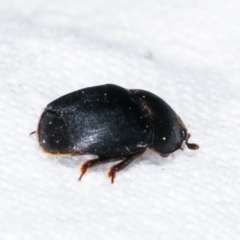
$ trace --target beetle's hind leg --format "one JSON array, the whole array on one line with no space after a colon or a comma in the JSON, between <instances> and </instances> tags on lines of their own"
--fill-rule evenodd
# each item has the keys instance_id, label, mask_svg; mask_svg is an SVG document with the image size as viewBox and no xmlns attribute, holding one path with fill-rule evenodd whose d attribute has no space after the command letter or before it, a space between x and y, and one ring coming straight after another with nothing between
<instances>
[{"instance_id":1,"label":"beetle's hind leg","mask_svg":"<svg viewBox=\"0 0 240 240\"><path fill-rule=\"evenodd\" d=\"M36 131L33 131L29 133L29 137L30 136L36 133Z\"/></svg>"},{"instance_id":2,"label":"beetle's hind leg","mask_svg":"<svg viewBox=\"0 0 240 240\"><path fill-rule=\"evenodd\" d=\"M108 175L111 179L111 183L114 183L114 180L116 176L116 173L120 171L130 164L133 160L144 153L145 149L142 150L136 153L134 153L130 155L128 155L119 163L110 168L109 173L108 171Z\"/></svg>"},{"instance_id":3,"label":"beetle's hind leg","mask_svg":"<svg viewBox=\"0 0 240 240\"><path fill-rule=\"evenodd\" d=\"M107 156L109 157L99 157L95 159L89 160L83 163L81 167L80 168L81 175L80 176L78 180L80 181L85 173L86 173L88 169L98 165L107 163L120 160L124 158L123 156L119 157Z\"/></svg>"}]
</instances>

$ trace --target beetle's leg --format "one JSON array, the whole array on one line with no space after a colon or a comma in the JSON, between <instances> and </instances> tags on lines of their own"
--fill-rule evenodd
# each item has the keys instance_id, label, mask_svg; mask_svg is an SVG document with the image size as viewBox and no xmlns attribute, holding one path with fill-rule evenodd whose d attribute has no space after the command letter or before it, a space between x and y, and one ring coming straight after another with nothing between
<instances>
[{"instance_id":1,"label":"beetle's leg","mask_svg":"<svg viewBox=\"0 0 240 240\"><path fill-rule=\"evenodd\" d=\"M108 171L108 175L111 179L111 183L114 183L114 180L116 176L116 172L118 172L125 168L128 165L136 158L140 155L142 155L144 153L145 149L142 150L136 153L129 155L126 156L124 160L110 168L109 173Z\"/></svg>"},{"instance_id":2,"label":"beetle's leg","mask_svg":"<svg viewBox=\"0 0 240 240\"><path fill-rule=\"evenodd\" d=\"M30 132L29 136L31 136L31 135L36 133L36 131L31 131L33 132Z\"/></svg>"},{"instance_id":3,"label":"beetle's leg","mask_svg":"<svg viewBox=\"0 0 240 240\"><path fill-rule=\"evenodd\" d=\"M89 168L102 164L105 164L106 163L120 160L124 158L123 156L119 157L116 157L111 156L107 157L99 157L95 159L89 160L83 163L80 169L81 174L78 180L80 181L85 173L86 173Z\"/></svg>"},{"instance_id":4,"label":"beetle's leg","mask_svg":"<svg viewBox=\"0 0 240 240\"><path fill-rule=\"evenodd\" d=\"M188 140L191 136L188 132L187 137L185 141L188 148L192 150L196 150L199 149L199 145L192 143L188 143Z\"/></svg>"}]
</instances>

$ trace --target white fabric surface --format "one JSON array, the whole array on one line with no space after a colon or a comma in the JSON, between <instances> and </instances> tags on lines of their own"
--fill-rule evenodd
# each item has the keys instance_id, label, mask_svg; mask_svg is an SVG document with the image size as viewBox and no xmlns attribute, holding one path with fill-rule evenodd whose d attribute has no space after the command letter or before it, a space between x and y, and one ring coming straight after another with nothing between
<instances>
[{"instance_id":1,"label":"white fabric surface","mask_svg":"<svg viewBox=\"0 0 240 240\"><path fill-rule=\"evenodd\" d=\"M170 1L138 0L109 1L105 0L64 0L58 1L46 0L1 1L0 6L0 122L1 129L0 148L0 239L52 239L86 239L90 240L103 239L149 239L198 240L240 239L240 163L239 159L240 127L239 91L240 87L240 17L239 13L240 2L236 0ZM199 151L192 151L184 147L184 151L177 151L167 158L163 159L149 150L128 168L118 174L114 185L110 184L110 180L105 175L111 164L93 169L78 183L79 165L90 156L57 158L44 154L39 150L36 136L29 137L29 133L36 129L40 114L47 103L62 95L75 90L105 83L113 83L128 88L139 88L154 92L168 102L181 117L192 135L191 141L200 145Z\"/></svg>"}]
</instances>

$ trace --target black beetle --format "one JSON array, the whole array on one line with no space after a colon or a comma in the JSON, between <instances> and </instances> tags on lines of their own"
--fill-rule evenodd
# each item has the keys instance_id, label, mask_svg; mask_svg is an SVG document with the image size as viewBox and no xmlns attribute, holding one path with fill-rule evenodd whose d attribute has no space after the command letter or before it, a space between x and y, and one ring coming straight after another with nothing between
<instances>
[{"instance_id":1,"label":"black beetle","mask_svg":"<svg viewBox=\"0 0 240 240\"><path fill-rule=\"evenodd\" d=\"M184 140L188 148L194 150L200 147L196 144L192 144L188 143L189 135L187 129L180 118L169 105L156 95L144 90L127 89L111 84L104 85L86 88L70 93L59 98L48 104L41 116L37 131L39 143L42 149L46 152L54 154L69 154L76 155L91 154L99 156L95 159L86 161L81 167L81 171L80 180L88 168L105 163L123 160L109 169L108 175L113 183L117 172L123 169L137 157L144 153L146 148L150 148L163 157L167 157L171 153L180 148Z\"/></svg>"}]
</instances>

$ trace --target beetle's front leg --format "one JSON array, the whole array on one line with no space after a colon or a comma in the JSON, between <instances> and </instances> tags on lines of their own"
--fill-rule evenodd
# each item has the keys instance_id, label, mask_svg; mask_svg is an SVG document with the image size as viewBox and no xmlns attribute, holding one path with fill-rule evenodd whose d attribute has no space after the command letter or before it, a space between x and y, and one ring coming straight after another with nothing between
<instances>
[{"instance_id":1,"label":"beetle's front leg","mask_svg":"<svg viewBox=\"0 0 240 240\"><path fill-rule=\"evenodd\" d=\"M124 160L110 168L109 173L108 171L108 175L111 179L111 182L113 185L114 181L114 180L116 176L116 172L118 172L125 168L128 165L136 158L140 155L142 155L144 153L145 149L142 150L136 153L134 153L130 155L126 156Z\"/></svg>"}]
</instances>

